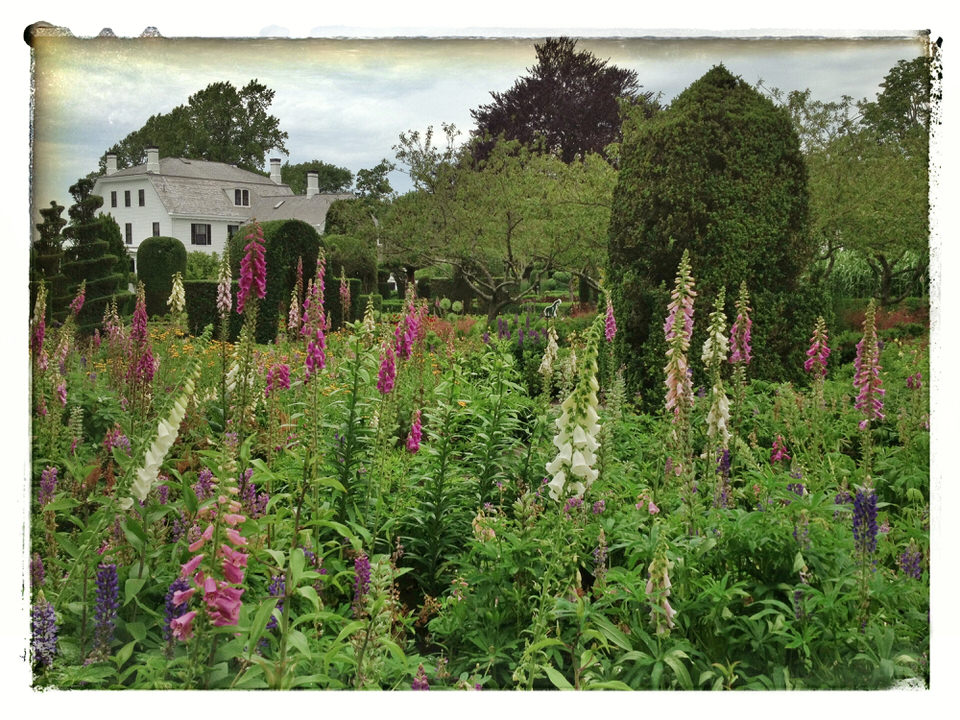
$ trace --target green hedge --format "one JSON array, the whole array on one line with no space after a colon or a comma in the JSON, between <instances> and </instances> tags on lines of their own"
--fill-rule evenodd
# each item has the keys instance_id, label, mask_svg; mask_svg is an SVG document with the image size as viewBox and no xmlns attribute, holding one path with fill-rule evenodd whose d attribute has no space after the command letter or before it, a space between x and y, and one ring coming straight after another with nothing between
<instances>
[{"instance_id":1,"label":"green hedge","mask_svg":"<svg viewBox=\"0 0 960 720\"><path fill-rule=\"evenodd\" d=\"M256 336L256 342L263 344L272 343L277 336L278 320L282 308L289 307L290 295L295 284L298 261L303 258L304 292L309 278L314 277L317 258L321 244L319 236L312 226L300 220L282 220L261 223L264 235L266 271L266 297L261 301ZM233 277L238 278L245 247L248 242L245 238L253 226L245 225L235 232L228 244L228 249ZM327 297L333 279L328 265L325 282L328 290Z\"/></svg>"},{"instance_id":2,"label":"green hedge","mask_svg":"<svg viewBox=\"0 0 960 720\"><path fill-rule=\"evenodd\" d=\"M137 251L136 265L138 278L144 283L147 314L151 316L166 314L169 309L166 304L171 294L174 274L179 271L185 278L187 265L187 252L182 242L176 238L161 236L148 238L141 243Z\"/></svg>"},{"instance_id":3,"label":"green hedge","mask_svg":"<svg viewBox=\"0 0 960 720\"><path fill-rule=\"evenodd\" d=\"M214 325L215 337L219 337L219 317L216 305L218 283L214 281L184 281L185 301L189 332L198 336L208 324ZM234 281L231 292L235 302L230 314L230 323L228 339L232 343L237 340L242 324L242 317L236 312L235 301L238 285Z\"/></svg>"}]
</instances>

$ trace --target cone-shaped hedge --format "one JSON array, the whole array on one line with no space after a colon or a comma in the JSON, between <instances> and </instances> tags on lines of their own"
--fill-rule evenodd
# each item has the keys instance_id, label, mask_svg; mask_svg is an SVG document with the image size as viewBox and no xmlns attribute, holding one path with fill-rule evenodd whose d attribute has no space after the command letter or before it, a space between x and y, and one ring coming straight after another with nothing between
<instances>
[{"instance_id":1,"label":"cone-shaped hedge","mask_svg":"<svg viewBox=\"0 0 960 720\"><path fill-rule=\"evenodd\" d=\"M719 288L726 287L729 314L741 280L746 280L753 301L755 362L750 375L789 379L801 365L805 334L818 313L811 306L810 292L798 284L814 250L807 231L808 218L807 173L798 138L787 113L722 66L714 67L679 95L667 109L650 118L629 108L624 121L620 171L610 220L608 281L615 307L619 330L615 342L618 364L626 364L628 382L636 389L658 390L662 383L664 341L662 326L669 297L669 288L682 253L688 248L699 295L697 304L704 319ZM697 322L692 347L699 348L705 337L706 322Z\"/></svg>"}]
</instances>

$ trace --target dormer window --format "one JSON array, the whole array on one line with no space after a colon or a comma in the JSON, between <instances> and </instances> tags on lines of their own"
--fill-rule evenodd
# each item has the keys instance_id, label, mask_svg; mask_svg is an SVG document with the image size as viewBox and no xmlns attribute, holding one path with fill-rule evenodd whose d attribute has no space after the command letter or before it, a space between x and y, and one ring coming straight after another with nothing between
<instances>
[{"instance_id":1,"label":"dormer window","mask_svg":"<svg viewBox=\"0 0 960 720\"><path fill-rule=\"evenodd\" d=\"M249 191L245 189L235 189L235 206L241 206L248 207L250 204L249 195Z\"/></svg>"}]
</instances>

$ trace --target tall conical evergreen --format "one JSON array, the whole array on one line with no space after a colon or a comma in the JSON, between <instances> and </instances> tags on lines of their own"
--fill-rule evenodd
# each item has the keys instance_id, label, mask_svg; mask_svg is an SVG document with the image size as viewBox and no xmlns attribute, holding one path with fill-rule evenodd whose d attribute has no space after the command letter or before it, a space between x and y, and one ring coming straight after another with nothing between
<instances>
[{"instance_id":1,"label":"tall conical evergreen","mask_svg":"<svg viewBox=\"0 0 960 720\"><path fill-rule=\"evenodd\" d=\"M66 316L69 304L82 281L86 280L87 299L77 319L78 330L89 333L98 326L109 303L115 296L122 305L126 275L124 259L117 256L116 223L108 216L97 216L97 211L103 204L102 197L92 194L93 180L86 178L80 180L69 189L76 203L67 211L72 222L63 233L73 244L64 250L61 270L65 278L65 290L53 298L53 317L61 322Z\"/></svg>"},{"instance_id":2,"label":"tall conical evergreen","mask_svg":"<svg viewBox=\"0 0 960 720\"><path fill-rule=\"evenodd\" d=\"M34 306L40 280L45 282L48 293L54 297L65 294L64 278L60 271L61 260L63 252L62 247L64 241L63 230L68 221L61 217L65 207L51 200L50 207L38 211L44 222L35 225L40 237L30 246L30 307Z\"/></svg>"},{"instance_id":3,"label":"tall conical evergreen","mask_svg":"<svg viewBox=\"0 0 960 720\"><path fill-rule=\"evenodd\" d=\"M704 296L715 296L727 285L727 312L731 311L735 285L746 280L754 297L754 376L783 378L797 373L794 355L818 312L810 306L816 299L813 292L800 292L799 281L815 249L808 235L807 171L790 115L721 65L713 68L676 97L670 107L651 118L628 111L624 120L620 170L610 218L608 279L620 330L616 339L617 363L626 363L628 383L646 388L652 400L660 378L660 309L669 301L668 292L677 263L686 249L698 269L698 285ZM702 327L692 341L698 347L707 337ZM704 384L708 378L700 375L694 384Z\"/></svg>"}]
</instances>

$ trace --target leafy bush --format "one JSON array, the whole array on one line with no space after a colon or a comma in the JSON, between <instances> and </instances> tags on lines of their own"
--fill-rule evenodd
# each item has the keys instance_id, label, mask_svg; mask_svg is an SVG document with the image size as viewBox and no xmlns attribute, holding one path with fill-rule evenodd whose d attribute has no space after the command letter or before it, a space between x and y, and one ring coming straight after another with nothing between
<instances>
[{"instance_id":1,"label":"leafy bush","mask_svg":"<svg viewBox=\"0 0 960 720\"><path fill-rule=\"evenodd\" d=\"M187 268L187 252L182 242L175 237L149 237L138 246L136 263L138 276L144 285L147 315L165 315L169 309L166 304L172 290L174 273L179 272L185 275Z\"/></svg>"}]
</instances>

